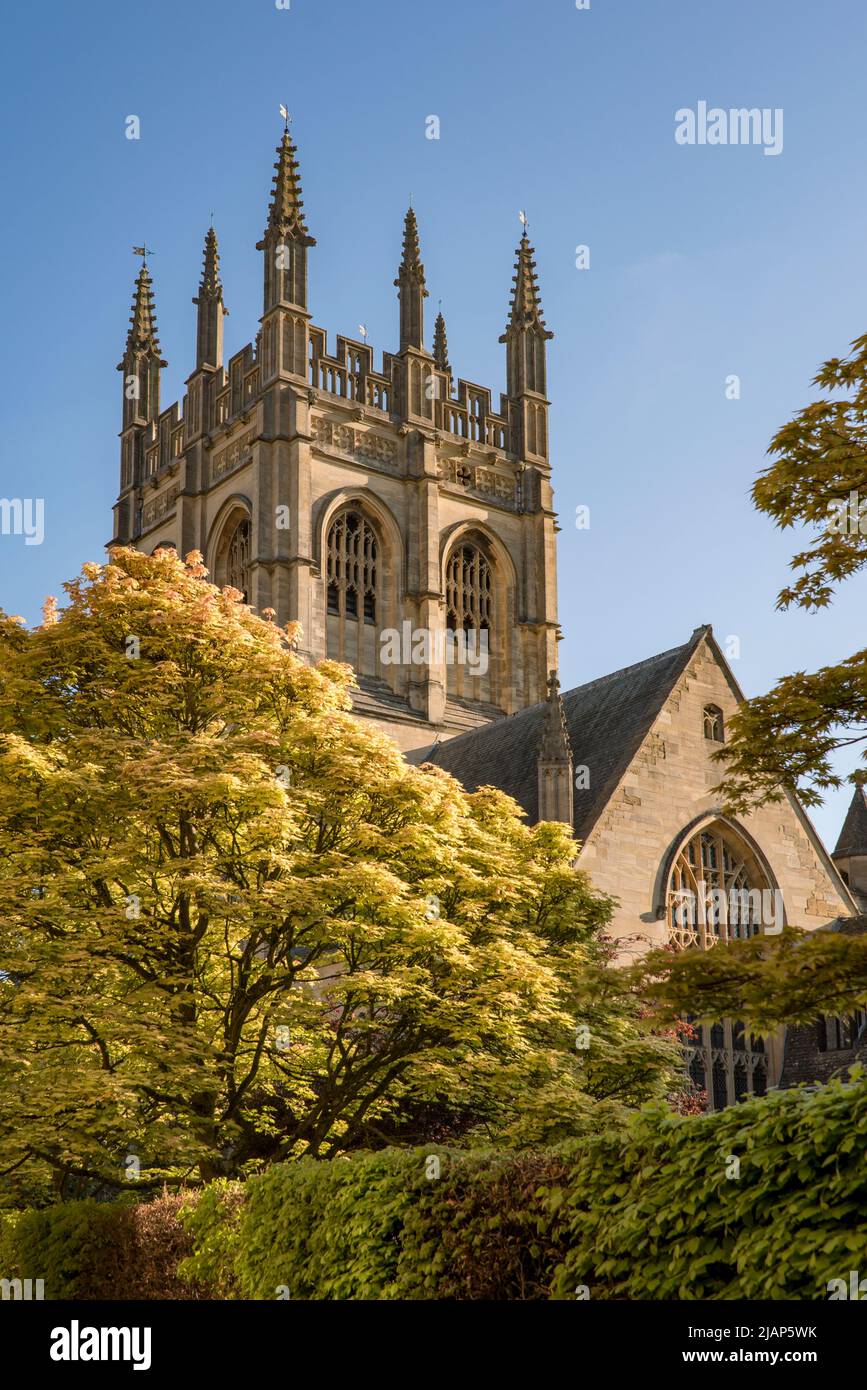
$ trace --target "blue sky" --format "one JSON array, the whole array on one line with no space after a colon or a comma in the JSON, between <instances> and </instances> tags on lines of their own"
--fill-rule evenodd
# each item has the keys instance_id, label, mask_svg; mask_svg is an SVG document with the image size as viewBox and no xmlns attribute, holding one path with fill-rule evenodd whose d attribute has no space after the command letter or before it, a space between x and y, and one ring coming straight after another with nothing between
<instances>
[{"instance_id":1,"label":"blue sky","mask_svg":"<svg viewBox=\"0 0 867 1390\"><path fill-rule=\"evenodd\" d=\"M855 580L824 615L774 612L795 541L752 510L748 493L773 431L810 398L815 368L867 329L867 111L864 94L867 10L859 0L690 0L595 0L582 12L572 0L444 0L432 7L391 0L295 0L283 11L270 0L152 0L144 7L90 0L86 5L7 9L0 103L3 125L4 218L0 222L3 412L2 495L45 498L45 543L0 537L0 604L34 621L44 597L103 551L118 483L119 373L136 263L129 248L143 240L157 249L152 264L164 356L163 404L175 400L192 365L196 289L204 234L213 211L223 256L227 356L254 337L261 306L261 262L254 246L263 229L282 100L293 112L309 224L319 243L311 254L311 307L315 323L354 336L363 321L377 352L397 347L396 271L403 214L411 194L419 219L433 317L441 297L455 372L500 390L504 385L503 331L521 208L527 208L549 328L554 480L562 527L559 555L563 686L571 686L684 641L701 622L741 642L734 672L749 695L766 689L778 675L836 660L855 649L864 628L865 580ZM755 147L677 145L674 112L699 103L783 109L784 151L776 158ZM844 791L813 818L833 844L849 797ZM575 529L576 506L591 506L590 530ZM126 116L141 118L141 140L125 139ZM590 246L590 270L576 269L575 246ZM741 377L741 399L725 399L728 375ZM441 139L425 139L425 119L440 117Z\"/></svg>"}]
</instances>

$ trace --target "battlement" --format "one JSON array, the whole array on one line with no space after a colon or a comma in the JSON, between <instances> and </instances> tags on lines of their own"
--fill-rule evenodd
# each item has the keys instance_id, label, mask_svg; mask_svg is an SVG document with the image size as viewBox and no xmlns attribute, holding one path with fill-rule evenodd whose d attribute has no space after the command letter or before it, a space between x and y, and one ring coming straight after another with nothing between
<instances>
[{"instance_id":1,"label":"battlement","mask_svg":"<svg viewBox=\"0 0 867 1390\"><path fill-rule=\"evenodd\" d=\"M314 392L358 405L400 425L402 416L391 408L398 398L402 363L397 354L383 352L381 373L373 369L373 348L366 342L338 335L336 355L327 353L327 331L310 324L309 388ZM454 383L450 370L438 370L431 361L425 380L425 390L431 394L433 428L442 433L509 455L509 398L501 393L499 413L493 411L490 389L460 377ZM228 368L217 368L210 376L203 406L202 434L218 435L240 420L247 418L261 396L259 360L252 342L230 357ZM143 482L155 486L167 472L175 472L186 450L184 412L189 396L161 411L157 420L148 424L145 435Z\"/></svg>"}]
</instances>

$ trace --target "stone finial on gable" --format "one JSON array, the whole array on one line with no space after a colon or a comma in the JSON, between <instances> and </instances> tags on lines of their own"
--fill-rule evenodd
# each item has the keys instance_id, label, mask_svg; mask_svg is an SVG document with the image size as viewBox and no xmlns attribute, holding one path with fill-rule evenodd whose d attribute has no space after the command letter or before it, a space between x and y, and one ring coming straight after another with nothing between
<instances>
[{"instance_id":1,"label":"stone finial on gable","mask_svg":"<svg viewBox=\"0 0 867 1390\"><path fill-rule=\"evenodd\" d=\"M573 826L573 764L571 748L557 674L552 669L548 679L548 697L545 705L543 728L537 763L538 789L538 817L540 821L560 821Z\"/></svg>"}]
</instances>

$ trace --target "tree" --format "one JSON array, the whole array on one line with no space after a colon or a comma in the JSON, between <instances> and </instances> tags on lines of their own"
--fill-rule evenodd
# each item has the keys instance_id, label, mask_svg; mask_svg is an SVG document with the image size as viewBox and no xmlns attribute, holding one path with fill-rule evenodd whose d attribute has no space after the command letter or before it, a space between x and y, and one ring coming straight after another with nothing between
<instances>
[{"instance_id":1,"label":"tree","mask_svg":"<svg viewBox=\"0 0 867 1390\"><path fill-rule=\"evenodd\" d=\"M524 826L513 801L490 789L469 796L442 770L409 767L390 740L360 725L349 712L350 669L330 663L307 667L292 652L294 633L250 612L237 591L210 586L200 557L121 549L66 586L68 604L31 633L5 615L0 623L0 1099L0 1171L50 1175L60 1195L134 1178L142 1187L239 1173L302 1153L323 1157L393 1136L403 1117L448 1112L452 1125L490 1139L523 1142L566 1134L595 1103L635 1104L672 1086L672 1047L649 1030L611 965L602 933L612 906L573 866L575 844L563 825ZM578 1026L588 1028L589 1047L575 1049Z\"/></svg>"},{"instance_id":2,"label":"tree","mask_svg":"<svg viewBox=\"0 0 867 1390\"><path fill-rule=\"evenodd\" d=\"M848 358L828 360L814 379L826 397L807 406L776 433L768 452L777 457L755 482L752 496L758 509L772 517L780 529L811 525L819 530L807 549L795 553L790 565L798 577L778 594L778 609L795 605L813 612L829 605L835 585L858 574L867 564L867 336L855 340ZM780 798L786 790L796 792L805 805L820 804L823 791L841 786L843 779L834 771L831 759L837 749L867 744L867 649L862 649L838 663L811 673L800 671L778 681L771 693L746 702L730 722L730 738L717 757L726 767L722 787L728 806L737 811ZM867 777L865 770L852 779Z\"/></svg>"},{"instance_id":3,"label":"tree","mask_svg":"<svg viewBox=\"0 0 867 1390\"><path fill-rule=\"evenodd\" d=\"M796 931L788 928L778 937L759 937L715 946L709 951L690 950L677 954L660 951L650 953L628 972L633 989L647 1000L656 1019L673 1025L676 1019L689 1016L709 1023L724 1017L744 1020L750 1032L771 1034L782 1024L810 1023L822 1015L847 1015L858 1007L867 1007L867 932Z\"/></svg>"},{"instance_id":4,"label":"tree","mask_svg":"<svg viewBox=\"0 0 867 1390\"><path fill-rule=\"evenodd\" d=\"M856 339L847 358L826 361L814 380L825 397L807 406L776 433L768 451L776 460L756 479L753 502L783 529L812 525L818 532L807 549L795 553L790 565L798 577L778 594L778 609L795 605L814 612L829 605L836 585L857 575L867 564L867 336ZM779 937L737 942L701 955L653 953L632 972L633 987L647 995L662 1020L683 1012L709 1021L727 1015L743 1019L756 1030L770 1031L783 1022L808 1022L821 1013L844 1013L867 1003L867 936L842 932L806 934L789 930ZM729 722L728 741L715 756L725 769L719 791L732 812L744 811L794 793L806 805L820 804L823 792L844 784L831 761L837 749L867 745L867 648L812 673L800 671L781 679L769 693L745 702ZM850 779L857 783L867 780L867 771L859 770Z\"/></svg>"}]
</instances>

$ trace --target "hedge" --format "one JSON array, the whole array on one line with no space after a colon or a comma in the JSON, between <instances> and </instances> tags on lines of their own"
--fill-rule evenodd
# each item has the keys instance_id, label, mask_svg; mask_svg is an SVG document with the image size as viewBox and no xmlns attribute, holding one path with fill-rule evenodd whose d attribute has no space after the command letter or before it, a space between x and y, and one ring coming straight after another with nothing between
<instances>
[{"instance_id":1,"label":"hedge","mask_svg":"<svg viewBox=\"0 0 867 1390\"><path fill-rule=\"evenodd\" d=\"M329 1299L825 1299L829 1280L867 1270L867 1084L859 1077L811 1091L786 1091L709 1116L681 1117L655 1106L548 1153L392 1149L325 1162L307 1159L274 1167L244 1183L214 1183L195 1200L171 1197L135 1208L75 1203L23 1215L0 1226L0 1274L46 1278L46 1297L106 1297L122 1280L126 1297L183 1297Z\"/></svg>"},{"instance_id":2,"label":"hedge","mask_svg":"<svg viewBox=\"0 0 867 1390\"><path fill-rule=\"evenodd\" d=\"M148 1299L197 1299L217 1294L216 1290L200 1281L197 1285L179 1277L178 1264L193 1251L191 1236L179 1219L180 1207L193 1205L196 1197L168 1195L144 1203L100 1203L94 1200L72 1201L39 1210L0 1215L0 1278L43 1279L46 1299L121 1300Z\"/></svg>"},{"instance_id":3,"label":"hedge","mask_svg":"<svg viewBox=\"0 0 867 1390\"><path fill-rule=\"evenodd\" d=\"M196 1251L182 1266L184 1274L219 1288L222 1297L317 1299L522 1299L546 1297L552 1272L566 1250L558 1217L541 1198L568 1178L568 1166L560 1154L465 1153L431 1149L393 1150L323 1163L307 1159L275 1167L247 1184L241 1200L240 1185L214 1185L185 1217ZM440 1177L429 1176L432 1157L438 1160Z\"/></svg>"},{"instance_id":4,"label":"hedge","mask_svg":"<svg viewBox=\"0 0 867 1390\"><path fill-rule=\"evenodd\" d=\"M572 1297L582 1283L592 1296L617 1299L827 1299L827 1282L859 1268L867 1276L867 1083L857 1078L852 1085L835 1082L814 1092L790 1091L685 1122L657 1112L640 1114L622 1135L602 1134L575 1160L563 1198L569 1215L570 1248L552 1283L555 1297Z\"/></svg>"}]
</instances>

